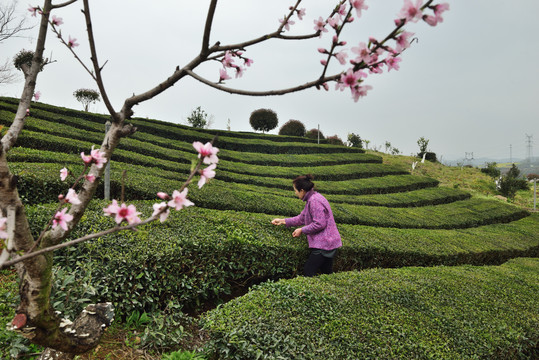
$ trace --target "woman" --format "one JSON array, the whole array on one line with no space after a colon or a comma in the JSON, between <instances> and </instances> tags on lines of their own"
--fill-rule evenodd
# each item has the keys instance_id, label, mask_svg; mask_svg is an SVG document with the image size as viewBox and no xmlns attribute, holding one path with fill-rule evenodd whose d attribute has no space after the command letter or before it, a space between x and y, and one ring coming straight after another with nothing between
<instances>
[{"instance_id":1,"label":"woman","mask_svg":"<svg viewBox=\"0 0 539 360\"><path fill-rule=\"evenodd\" d=\"M284 225L288 227L305 225L294 230L293 237L299 237L302 233L307 236L308 241L311 252L304 268L304 275L309 277L315 276L319 269L324 274L332 273L333 262L337 249L342 246L341 238L336 226L332 211L328 202L321 194L313 190L314 185L312 175L298 176L293 182L293 186L296 196L305 202L305 206L302 212L297 216L291 218L281 219L273 219L271 224L278 225Z\"/></svg>"}]
</instances>

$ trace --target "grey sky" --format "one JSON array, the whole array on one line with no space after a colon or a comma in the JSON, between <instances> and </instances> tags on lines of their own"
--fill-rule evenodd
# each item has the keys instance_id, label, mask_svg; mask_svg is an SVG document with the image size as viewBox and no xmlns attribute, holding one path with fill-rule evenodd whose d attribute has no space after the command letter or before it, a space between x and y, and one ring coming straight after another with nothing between
<instances>
[{"instance_id":1,"label":"grey sky","mask_svg":"<svg viewBox=\"0 0 539 360\"><path fill-rule=\"evenodd\" d=\"M310 129L319 126L325 135L337 135L346 141L347 133L353 132L370 141L370 145L382 146L388 141L407 155L418 152L417 139L422 136L430 140L429 148L444 159L463 159L465 152L473 152L475 157L508 158L510 144L515 158L526 156L526 134L534 136L535 144L539 144L539 71L536 64L539 57L538 24L539 3L535 0L502 1L498 0L446 0L452 9L444 14L444 22L433 28L423 22L406 27L419 39L402 56L401 69L369 76L365 83L374 87L367 96L354 103L349 91L337 92L331 84L329 92L313 90L277 97L245 97L223 93L205 86L192 79L184 79L165 93L135 108L135 115L184 124L191 110L199 106L214 117L213 128L226 129L228 118L234 131L251 131L248 119L251 112L259 108L272 108L279 115L279 126L290 119L299 119ZM99 0L91 3L100 61L108 60L103 76L114 107L119 109L127 96L147 90L170 76L177 65L183 65L195 56L199 50L208 1L159 0L151 2L140 0L121 1ZM287 87L315 79L320 74L322 57L315 49L329 46L331 31L320 39L299 43L274 40L248 49L245 55L255 61L242 78L227 81L227 86L244 89L261 90ZM257 1L223 0L219 3L211 42L236 43L273 31L293 1ZM41 102L73 108L81 108L72 95L73 91L82 87L97 88L90 77L50 32L45 53L55 61L39 75L36 89L42 93ZM348 49L371 36L381 38L393 30L393 21L402 6L402 0L367 1L369 9L349 27L342 39L349 41L344 49ZM62 33L77 38L80 45L75 51L89 64L84 22L80 10L82 2L56 12L63 20ZM310 33L313 29L313 18L327 17L329 1L304 1L307 17L292 26L290 34ZM11 57L22 48L33 49L33 39L12 39L0 45L0 60ZM217 80L219 63L204 65L197 72L211 80ZM0 95L18 97L22 91L22 82L0 87ZM91 107L92 111L106 113L102 102ZM28 3L19 1L22 15L27 16ZM29 23L37 24L37 19L29 17ZM343 69L335 64L333 73Z\"/></svg>"}]
</instances>

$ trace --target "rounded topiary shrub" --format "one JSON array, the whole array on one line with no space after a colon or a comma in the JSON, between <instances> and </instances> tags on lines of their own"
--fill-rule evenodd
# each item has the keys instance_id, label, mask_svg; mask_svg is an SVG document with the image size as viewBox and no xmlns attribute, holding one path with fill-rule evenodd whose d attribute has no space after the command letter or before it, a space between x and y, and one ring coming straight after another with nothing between
<instances>
[{"instance_id":1,"label":"rounded topiary shrub","mask_svg":"<svg viewBox=\"0 0 539 360\"><path fill-rule=\"evenodd\" d=\"M251 126L255 131L259 131L266 132L271 130L277 127L278 123L278 116L273 110L269 109L257 109L251 113L249 121Z\"/></svg>"},{"instance_id":2,"label":"rounded topiary shrub","mask_svg":"<svg viewBox=\"0 0 539 360\"><path fill-rule=\"evenodd\" d=\"M304 125L301 121L297 120L290 120L281 126L281 127L279 131L279 135L297 136L301 137L305 136L306 132L306 129Z\"/></svg>"},{"instance_id":3,"label":"rounded topiary shrub","mask_svg":"<svg viewBox=\"0 0 539 360\"><path fill-rule=\"evenodd\" d=\"M337 145L344 145L344 143L341 138L336 135L332 135L334 136L330 136L326 139L328 144Z\"/></svg>"},{"instance_id":4,"label":"rounded topiary shrub","mask_svg":"<svg viewBox=\"0 0 539 360\"><path fill-rule=\"evenodd\" d=\"M317 129L314 128L306 132L305 136L308 138L317 140L319 135L320 140L325 139L325 138L322 132Z\"/></svg>"},{"instance_id":5,"label":"rounded topiary shrub","mask_svg":"<svg viewBox=\"0 0 539 360\"><path fill-rule=\"evenodd\" d=\"M416 155L420 158L423 158L424 153L425 155L425 159L432 162L437 162L437 158L436 153L432 152L421 152Z\"/></svg>"}]
</instances>

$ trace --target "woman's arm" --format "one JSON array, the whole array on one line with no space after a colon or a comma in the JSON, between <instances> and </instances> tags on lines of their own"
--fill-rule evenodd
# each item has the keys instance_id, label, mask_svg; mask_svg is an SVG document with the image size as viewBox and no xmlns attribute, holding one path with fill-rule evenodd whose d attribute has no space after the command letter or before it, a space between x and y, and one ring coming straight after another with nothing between
<instances>
[{"instance_id":1,"label":"woman's arm","mask_svg":"<svg viewBox=\"0 0 539 360\"><path fill-rule=\"evenodd\" d=\"M302 233L307 234L305 235L315 234L321 231L326 228L327 224L328 211L322 203L317 201L312 201L309 205L310 209L309 209L313 220L310 224L302 228Z\"/></svg>"}]
</instances>

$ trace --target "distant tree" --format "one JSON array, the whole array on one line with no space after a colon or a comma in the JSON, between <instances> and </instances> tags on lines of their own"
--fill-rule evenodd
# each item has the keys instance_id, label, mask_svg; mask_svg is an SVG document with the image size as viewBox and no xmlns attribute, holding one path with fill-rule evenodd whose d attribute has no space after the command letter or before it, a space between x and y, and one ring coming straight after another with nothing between
<instances>
[{"instance_id":1,"label":"distant tree","mask_svg":"<svg viewBox=\"0 0 539 360\"><path fill-rule=\"evenodd\" d=\"M76 99L78 101L83 104L84 110L85 111L87 112L90 104L100 101L100 94L97 90L81 88L82 89L75 90L73 94L73 95Z\"/></svg>"},{"instance_id":2,"label":"distant tree","mask_svg":"<svg viewBox=\"0 0 539 360\"><path fill-rule=\"evenodd\" d=\"M325 138L322 132L315 128L313 128L306 132L305 136L308 138L317 140L318 139L322 140L325 139Z\"/></svg>"},{"instance_id":3,"label":"distant tree","mask_svg":"<svg viewBox=\"0 0 539 360\"><path fill-rule=\"evenodd\" d=\"M205 128L208 124L208 117L207 113L198 106L197 108L193 110L191 114L187 119L187 121L192 127L197 128Z\"/></svg>"},{"instance_id":4,"label":"distant tree","mask_svg":"<svg viewBox=\"0 0 539 360\"><path fill-rule=\"evenodd\" d=\"M365 148L368 149L368 146L370 142L370 140L363 140L363 141L365 144Z\"/></svg>"},{"instance_id":5,"label":"distant tree","mask_svg":"<svg viewBox=\"0 0 539 360\"><path fill-rule=\"evenodd\" d=\"M518 190L528 190L529 185L527 179L520 175L520 171L514 163L509 171L505 175L501 176L497 182L497 190L504 196L510 198L514 198Z\"/></svg>"},{"instance_id":6,"label":"distant tree","mask_svg":"<svg viewBox=\"0 0 539 360\"><path fill-rule=\"evenodd\" d=\"M262 131L263 133L271 130L277 127L278 123L278 116L273 110L269 109L257 109L252 112L250 116L250 124L252 128L256 131Z\"/></svg>"},{"instance_id":7,"label":"distant tree","mask_svg":"<svg viewBox=\"0 0 539 360\"><path fill-rule=\"evenodd\" d=\"M417 142L417 143L419 147L420 151L419 151L421 154L427 151L427 147L428 147L429 140L424 138L425 137L420 137Z\"/></svg>"},{"instance_id":8,"label":"distant tree","mask_svg":"<svg viewBox=\"0 0 539 360\"><path fill-rule=\"evenodd\" d=\"M392 147L390 142L388 141L385 142L385 147L386 153L389 153L391 149L391 147Z\"/></svg>"},{"instance_id":9,"label":"distant tree","mask_svg":"<svg viewBox=\"0 0 539 360\"><path fill-rule=\"evenodd\" d=\"M301 121L292 119L282 125L279 131L279 135L297 136L301 137L305 136L306 132L306 130L304 125Z\"/></svg>"},{"instance_id":10,"label":"distant tree","mask_svg":"<svg viewBox=\"0 0 539 360\"><path fill-rule=\"evenodd\" d=\"M358 135L354 133L349 133L347 138L348 144L349 146L354 147L363 148L362 141L359 135Z\"/></svg>"},{"instance_id":11,"label":"distant tree","mask_svg":"<svg viewBox=\"0 0 539 360\"><path fill-rule=\"evenodd\" d=\"M391 150L391 154L393 155L397 155L400 154L400 150L397 148L393 147Z\"/></svg>"},{"instance_id":12,"label":"distant tree","mask_svg":"<svg viewBox=\"0 0 539 360\"><path fill-rule=\"evenodd\" d=\"M337 135L333 135L326 138L326 140L328 144L337 145L343 145L344 147L344 143L341 138Z\"/></svg>"},{"instance_id":13,"label":"distant tree","mask_svg":"<svg viewBox=\"0 0 539 360\"><path fill-rule=\"evenodd\" d=\"M231 131L231 124L230 117L227 121L227 130L230 131Z\"/></svg>"},{"instance_id":14,"label":"distant tree","mask_svg":"<svg viewBox=\"0 0 539 360\"><path fill-rule=\"evenodd\" d=\"M500 176L501 172L499 168L497 167L497 163L495 162L488 162L490 163L486 163L486 167L480 169L481 172L486 174L494 178L498 178Z\"/></svg>"}]
</instances>

